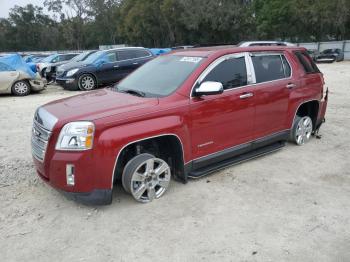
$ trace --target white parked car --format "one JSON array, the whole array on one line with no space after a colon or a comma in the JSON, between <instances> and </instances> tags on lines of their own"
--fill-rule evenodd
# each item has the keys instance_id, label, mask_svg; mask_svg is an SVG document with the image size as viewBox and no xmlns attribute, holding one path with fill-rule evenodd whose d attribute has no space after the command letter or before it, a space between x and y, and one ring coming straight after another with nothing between
<instances>
[{"instance_id":1,"label":"white parked car","mask_svg":"<svg viewBox=\"0 0 350 262\"><path fill-rule=\"evenodd\" d=\"M35 79L26 72L20 70L16 70L12 68L8 65L0 62L0 94L13 94L19 96L24 96L28 95L33 91L41 91L45 89L46 85L46 81L42 80L37 73Z\"/></svg>"}]
</instances>

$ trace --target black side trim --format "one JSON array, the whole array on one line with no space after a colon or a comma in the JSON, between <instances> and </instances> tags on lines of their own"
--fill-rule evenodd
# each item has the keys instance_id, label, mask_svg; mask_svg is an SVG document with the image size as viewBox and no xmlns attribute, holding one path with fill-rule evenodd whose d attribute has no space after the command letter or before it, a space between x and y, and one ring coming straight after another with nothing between
<instances>
[{"instance_id":1,"label":"black side trim","mask_svg":"<svg viewBox=\"0 0 350 262\"><path fill-rule=\"evenodd\" d=\"M97 189L90 192L85 193L81 193L69 192L61 191L68 199L73 200L86 205L108 205L112 203L112 190L110 189L111 190L106 189L106 190Z\"/></svg>"},{"instance_id":2,"label":"black side trim","mask_svg":"<svg viewBox=\"0 0 350 262\"><path fill-rule=\"evenodd\" d=\"M222 151L206 156L203 157L196 160L193 160L193 164L192 168L195 169L200 169L206 166L214 164L236 156L250 151L251 149L252 151L252 143L248 143L240 145L230 148L226 149Z\"/></svg>"},{"instance_id":3,"label":"black side trim","mask_svg":"<svg viewBox=\"0 0 350 262\"><path fill-rule=\"evenodd\" d=\"M198 178L209 174L214 172L232 165L234 165L253 158L264 155L271 152L275 151L285 146L285 142L284 141L280 141L270 145L256 149L246 153L237 156L233 158L227 159L223 161L212 164L200 169L191 171L188 176L190 178Z\"/></svg>"},{"instance_id":4,"label":"black side trim","mask_svg":"<svg viewBox=\"0 0 350 262\"><path fill-rule=\"evenodd\" d=\"M253 143L253 150L256 149L267 146L268 145L276 142L283 141L287 141L289 138L290 134L290 130L285 130L287 131L282 131L278 133L259 139L255 140Z\"/></svg>"},{"instance_id":5,"label":"black side trim","mask_svg":"<svg viewBox=\"0 0 350 262\"><path fill-rule=\"evenodd\" d=\"M240 145L230 148L224 150L207 156L202 157L191 162L185 165L185 171L190 178L197 178L216 171L216 170L259 156L278 149L284 146L286 141L288 141L290 134L290 130L286 130L265 137L245 144Z\"/></svg>"}]
</instances>

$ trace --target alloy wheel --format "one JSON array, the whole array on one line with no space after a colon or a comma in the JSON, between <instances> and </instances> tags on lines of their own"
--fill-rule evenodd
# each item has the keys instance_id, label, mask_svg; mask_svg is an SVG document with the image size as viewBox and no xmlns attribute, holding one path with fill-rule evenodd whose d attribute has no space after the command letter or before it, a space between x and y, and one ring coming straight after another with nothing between
<instances>
[{"instance_id":1,"label":"alloy wheel","mask_svg":"<svg viewBox=\"0 0 350 262\"><path fill-rule=\"evenodd\" d=\"M295 140L298 145L302 145L306 143L306 142L310 140L312 134L313 126L312 121L310 117L306 116L306 117L301 118L297 125L295 135Z\"/></svg>"},{"instance_id":2,"label":"alloy wheel","mask_svg":"<svg viewBox=\"0 0 350 262\"><path fill-rule=\"evenodd\" d=\"M152 158L144 161L136 168L132 175L131 180L130 186L129 190L132 195L137 201L147 203L159 198L164 194L169 186L171 177L171 173L169 165L165 161L161 159L156 158Z\"/></svg>"},{"instance_id":3,"label":"alloy wheel","mask_svg":"<svg viewBox=\"0 0 350 262\"><path fill-rule=\"evenodd\" d=\"M90 90L94 89L95 85L95 79L94 81L93 77L86 75L81 78L81 83L80 83L83 90Z\"/></svg>"},{"instance_id":4,"label":"alloy wheel","mask_svg":"<svg viewBox=\"0 0 350 262\"><path fill-rule=\"evenodd\" d=\"M17 82L16 84L15 82L14 88L17 94L18 93L19 95L23 95L27 93L28 93L28 88L29 88L27 84L23 82Z\"/></svg>"}]
</instances>

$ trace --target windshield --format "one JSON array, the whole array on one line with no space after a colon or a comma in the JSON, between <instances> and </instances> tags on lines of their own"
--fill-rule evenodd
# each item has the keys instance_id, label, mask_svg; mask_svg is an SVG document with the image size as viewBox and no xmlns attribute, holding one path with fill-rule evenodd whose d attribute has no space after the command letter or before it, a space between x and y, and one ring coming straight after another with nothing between
<instances>
[{"instance_id":1,"label":"windshield","mask_svg":"<svg viewBox=\"0 0 350 262\"><path fill-rule=\"evenodd\" d=\"M98 51L96 52L91 55L86 59L83 61L86 62L88 64L92 64L94 63L103 56L106 52L104 51Z\"/></svg>"},{"instance_id":2,"label":"windshield","mask_svg":"<svg viewBox=\"0 0 350 262\"><path fill-rule=\"evenodd\" d=\"M83 53L82 53L76 56L69 61L71 62L78 62L83 61L93 54L93 52L85 52Z\"/></svg>"},{"instance_id":3,"label":"windshield","mask_svg":"<svg viewBox=\"0 0 350 262\"><path fill-rule=\"evenodd\" d=\"M51 55L43 59L42 62L46 63L50 63L52 60L58 56L58 54L54 54L52 55Z\"/></svg>"},{"instance_id":4,"label":"windshield","mask_svg":"<svg viewBox=\"0 0 350 262\"><path fill-rule=\"evenodd\" d=\"M202 62L203 58L199 57L191 57L172 55L159 57L147 63L122 81L116 86L119 91L124 91L133 90L144 94L148 97L161 97L168 96L176 90Z\"/></svg>"}]
</instances>

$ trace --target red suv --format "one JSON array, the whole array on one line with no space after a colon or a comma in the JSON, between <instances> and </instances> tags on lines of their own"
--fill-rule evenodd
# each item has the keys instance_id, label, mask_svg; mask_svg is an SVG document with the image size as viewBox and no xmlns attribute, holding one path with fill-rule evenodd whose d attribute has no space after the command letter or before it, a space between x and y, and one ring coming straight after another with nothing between
<instances>
[{"instance_id":1,"label":"red suv","mask_svg":"<svg viewBox=\"0 0 350 262\"><path fill-rule=\"evenodd\" d=\"M304 48L292 47L261 47L213 48L182 50L159 57L147 63L115 86L52 102L41 107L35 113L32 137L32 150L34 162L39 176L52 186L66 193L72 198L86 203L107 204L112 201L112 189L116 181L121 180L125 190L139 202L149 202L162 196L168 189L171 177L185 183L190 178L197 178L228 166L282 148L288 140L302 146L317 132L324 121L328 94L324 87L323 76Z\"/></svg>"}]
</instances>

